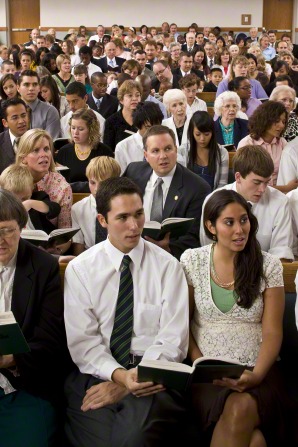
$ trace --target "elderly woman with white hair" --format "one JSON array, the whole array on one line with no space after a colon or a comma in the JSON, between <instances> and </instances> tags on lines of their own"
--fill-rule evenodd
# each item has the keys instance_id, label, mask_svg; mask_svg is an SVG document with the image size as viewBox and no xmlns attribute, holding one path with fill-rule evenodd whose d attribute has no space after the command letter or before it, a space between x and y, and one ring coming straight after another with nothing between
<instances>
[{"instance_id":1,"label":"elderly woman with white hair","mask_svg":"<svg viewBox=\"0 0 298 447\"><path fill-rule=\"evenodd\" d=\"M178 151L178 161L186 167L187 159L188 136L187 138L189 122L193 113L187 114L187 99L185 94L179 89L170 89L165 92L163 99L163 103L165 106L170 117L162 121L162 124L168 127L173 130L176 138L176 143Z\"/></svg>"},{"instance_id":2,"label":"elderly woman with white hair","mask_svg":"<svg viewBox=\"0 0 298 447\"><path fill-rule=\"evenodd\" d=\"M237 114L241 108L241 101L236 92L227 91L220 94L216 99L214 105L215 113L218 117L215 123L215 130L217 143L221 145L233 145L236 149L240 140L248 135L248 121L241 118L237 118Z\"/></svg>"},{"instance_id":3,"label":"elderly woman with white hair","mask_svg":"<svg viewBox=\"0 0 298 447\"><path fill-rule=\"evenodd\" d=\"M292 88L287 85L281 85L274 88L271 94L269 99L273 101L281 102L285 107L289 115L287 127L285 132L283 136L288 142L292 140L298 136L298 118L296 110L296 91Z\"/></svg>"}]
</instances>

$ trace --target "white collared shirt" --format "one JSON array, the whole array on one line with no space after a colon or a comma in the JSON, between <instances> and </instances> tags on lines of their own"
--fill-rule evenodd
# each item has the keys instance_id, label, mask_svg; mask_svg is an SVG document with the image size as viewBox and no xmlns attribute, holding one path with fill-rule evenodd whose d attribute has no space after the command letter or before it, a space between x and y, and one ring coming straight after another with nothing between
<instances>
[{"instance_id":1,"label":"white collared shirt","mask_svg":"<svg viewBox=\"0 0 298 447\"><path fill-rule=\"evenodd\" d=\"M252 204L252 211L258 221L259 227L257 234L257 238L263 251L267 252L280 258L290 259L294 259L292 248L293 248L293 233L289 201L286 195L272 187L268 186L258 202ZM206 197L203 204L200 231L200 236L201 246L213 243L205 234L203 221L204 207L208 199L214 191ZM236 182L234 182L216 190L224 189L237 191Z\"/></svg>"},{"instance_id":2,"label":"white collared shirt","mask_svg":"<svg viewBox=\"0 0 298 447\"><path fill-rule=\"evenodd\" d=\"M159 176L153 171L147 184L145 189L144 198L145 221L150 221L150 217L152 205L154 190L155 190L156 182ZM167 175L162 177L163 181L162 187L163 193L163 206L164 206L169 189L176 169L176 164L173 169Z\"/></svg>"},{"instance_id":3,"label":"white collared shirt","mask_svg":"<svg viewBox=\"0 0 298 447\"><path fill-rule=\"evenodd\" d=\"M116 145L115 152L115 160L120 164L121 170L122 175L129 163L139 161L143 161L144 157L144 152L143 141L142 137L138 130L138 132L128 137L121 141Z\"/></svg>"},{"instance_id":4,"label":"white collared shirt","mask_svg":"<svg viewBox=\"0 0 298 447\"><path fill-rule=\"evenodd\" d=\"M120 268L124 254L120 251L107 239L84 252L68 264L65 275L65 310L64 314L68 345L72 358L82 373L91 374L104 380L110 380L114 370L121 367L112 356L110 350L110 339L113 327L120 280ZM188 293L186 280L182 269L178 261L168 253L159 247L146 241L141 238L137 246L128 253L132 261L130 265L134 287L134 317L131 352L137 355L143 355L148 359L163 359L180 362L186 357L188 343Z\"/></svg>"},{"instance_id":5,"label":"white collared shirt","mask_svg":"<svg viewBox=\"0 0 298 447\"><path fill-rule=\"evenodd\" d=\"M95 222L97 214L96 203L95 199L92 194L79 201L72 206L71 210L72 228L80 228L79 232L75 234L72 240L74 244L75 243L83 244L85 247L87 249L95 245Z\"/></svg>"}]
</instances>

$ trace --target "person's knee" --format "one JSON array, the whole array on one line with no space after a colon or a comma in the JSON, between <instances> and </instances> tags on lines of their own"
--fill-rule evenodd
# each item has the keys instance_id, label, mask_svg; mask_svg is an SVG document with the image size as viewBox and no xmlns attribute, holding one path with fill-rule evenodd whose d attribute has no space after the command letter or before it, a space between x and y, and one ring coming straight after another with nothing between
<instances>
[{"instance_id":1,"label":"person's knee","mask_svg":"<svg viewBox=\"0 0 298 447\"><path fill-rule=\"evenodd\" d=\"M242 430L246 427L243 426L249 425L253 427L257 424L258 416L257 404L254 398L250 394L246 393L232 393L228 398L225 405L224 410L222 414L221 419L228 421L231 429L235 428L235 430Z\"/></svg>"}]
</instances>

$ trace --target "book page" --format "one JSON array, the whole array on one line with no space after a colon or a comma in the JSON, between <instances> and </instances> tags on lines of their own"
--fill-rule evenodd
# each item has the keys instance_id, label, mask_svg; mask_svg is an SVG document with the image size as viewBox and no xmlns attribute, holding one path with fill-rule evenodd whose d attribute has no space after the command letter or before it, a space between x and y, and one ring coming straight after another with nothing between
<instances>
[{"instance_id":1,"label":"book page","mask_svg":"<svg viewBox=\"0 0 298 447\"><path fill-rule=\"evenodd\" d=\"M236 360L225 357L212 357L204 356L197 359L193 362L193 366L196 366L197 364L207 362L216 364L217 363L223 362L228 363L240 365L244 365L243 364Z\"/></svg>"},{"instance_id":2,"label":"book page","mask_svg":"<svg viewBox=\"0 0 298 447\"><path fill-rule=\"evenodd\" d=\"M7 311L9 312L1 312L0 315L0 325L11 324L16 323L15 317L11 311Z\"/></svg>"},{"instance_id":3,"label":"book page","mask_svg":"<svg viewBox=\"0 0 298 447\"><path fill-rule=\"evenodd\" d=\"M185 218L171 217L173 218L168 218L163 220L161 225L164 225L174 223L182 222L192 220L194 220L194 218Z\"/></svg>"},{"instance_id":4,"label":"book page","mask_svg":"<svg viewBox=\"0 0 298 447\"><path fill-rule=\"evenodd\" d=\"M181 372L192 373L194 369L193 367L185 364L181 363L172 362L164 360L149 360L143 359L140 364L140 366L152 368L153 368L176 371Z\"/></svg>"},{"instance_id":5,"label":"book page","mask_svg":"<svg viewBox=\"0 0 298 447\"><path fill-rule=\"evenodd\" d=\"M21 232L21 237L23 237L26 239L31 239L44 240L48 240L48 237L47 233L41 230L37 230L23 229Z\"/></svg>"},{"instance_id":6,"label":"book page","mask_svg":"<svg viewBox=\"0 0 298 447\"><path fill-rule=\"evenodd\" d=\"M161 228L161 224L159 222L155 221L147 221L146 223L145 221L144 228L162 229Z\"/></svg>"},{"instance_id":7,"label":"book page","mask_svg":"<svg viewBox=\"0 0 298 447\"><path fill-rule=\"evenodd\" d=\"M59 234L63 234L75 231L79 231L79 228L73 228L69 227L71 228L66 228L56 229L51 232L49 236L51 237L61 235Z\"/></svg>"}]
</instances>

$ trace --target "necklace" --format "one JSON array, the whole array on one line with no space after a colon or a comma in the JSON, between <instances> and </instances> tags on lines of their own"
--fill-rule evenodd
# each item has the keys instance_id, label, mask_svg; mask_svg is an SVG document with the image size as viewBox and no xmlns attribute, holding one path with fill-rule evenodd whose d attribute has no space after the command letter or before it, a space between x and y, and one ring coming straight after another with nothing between
<instances>
[{"instance_id":1,"label":"necklace","mask_svg":"<svg viewBox=\"0 0 298 447\"><path fill-rule=\"evenodd\" d=\"M79 159L84 159L88 158L89 154L90 156L91 148L89 148L85 151L81 151L78 147L76 143L75 146L75 150L76 154Z\"/></svg>"},{"instance_id":2,"label":"necklace","mask_svg":"<svg viewBox=\"0 0 298 447\"><path fill-rule=\"evenodd\" d=\"M214 281L217 285L223 288L228 289L234 285L235 281L235 280L229 283L223 283L220 279L217 274L214 266L213 259L214 249L215 243L213 243L212 246L211 250L210 265L211 274Z\"/></svg>"}]
</instances>

